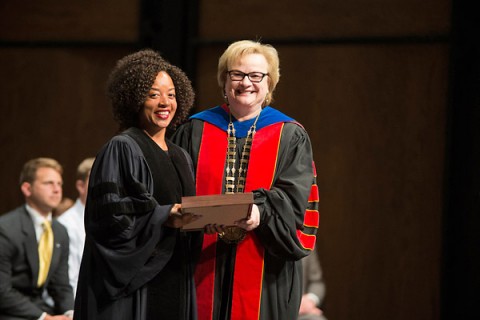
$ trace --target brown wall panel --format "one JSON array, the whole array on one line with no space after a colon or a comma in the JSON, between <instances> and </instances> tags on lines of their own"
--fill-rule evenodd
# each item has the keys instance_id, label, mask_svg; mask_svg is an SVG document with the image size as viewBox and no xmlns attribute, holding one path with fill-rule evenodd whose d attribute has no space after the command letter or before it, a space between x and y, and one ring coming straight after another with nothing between
<instances>
[{"instance_id":1,"label":"brown wall panel","mask_svg":"<svg viewBox=\"0 0 480 320\"><path fill-rule=\"evenodd\" d=\"M138 39L139 1L123 0L107 0L99 1L93 0L71 1L45 0L29 1L4 0L0 1L0 40L21 41L111 41L134 42Z\"/></svg>"},{"instance_id":2,"label":"brown wall panel","mask_svg":"<svg viewBox=\"0 0 480 320\"><path fill-rule=\"evenodd\" d=\"M207 46L200 48L197 53L197 59L196 63L197 67L196 92L196 103L195 103L197 110L202 110L212 106L218 105L218 104L223 102L223 97L221 88L217 85L217 71L218 59L222 53L226 48L226 46L219 45L217 46Z\"/></svg>"},{"instance_id":3,"label":"brown wall panel","mask_svg":"<svg viewBox=\"0 0 480 320\"><path fill-rule=\"evenodd\" d=\"M205 39L244 38L268 38L283 39L293 37L306 38L329 37L345 37L406 36L432 34L449 34L450 22L450 0L353 0L331 1L312 0L292 1L287 0L269 1L246 0L241 2L229 0L203 0L200 8L199 27L199 36Z\"/></svg>"},{"instance_id":4,"label":"brown wall panel","mask_svg":"<svg viewBox=\"0 0 480 320\"><path fill-rule=\"evenodd\" d=\"M128 49L102 49L97 47L92 49L0 49L0 102L2 113L0 120L0 141L3 156L0 157L2 201L0 201L0 212L3 213L19 205L23 200L18 185L18 178L22 165L31 158L42 156L54 157L65 166L65 194L70 197L75 197L74 182L76 166L83 158L95 155L98 150L115 131L117 127L112 118L110 107L105 95L105 83L107 76L117 59L126 53Z\"/></svg>"},{"instance_id":5,"label":"brown wall panel","mask_svg":"<svg viewBox=\"0 0 480 320\"><path fill-rule=\"evenodd\" d=\"M321 195L321 224L318 235L318 247L327 285L326 316L335 320L439 319L441 239L446 126L448 43L426 44L382 44L379 38L377 44L303 46L298 44L276 45L281 57L281 77L273 106L294 117L306 127L312 139ZM104 92L105 81L116 60L134 49L125 47L29 48L9 48L4 45L0 50L0 142L3 152L0 162L1 180L0 214L22 203L17 181L22 164L34 156L53 156L65 164L65 194L74 198L73 179L76 166L80 160L95 153L116 130ZM226 45L205 45L218 39L267 38L288 42L291 38L310 38L335 37L348 43L350 37L412 37L430 35L447 36L450 32L450 0L415 0L277 1L253 1L209 0L199 2L199 39L196 86L198 110L222 103L222 96L216 82L217 60ZM0 41L92 42L113 41L137 43L140 1L87 1L62 3L56 0L22 2L7 0L0 3Z\"/></svg>"},{"instance_id":6,"label":"brown wall panel","mask_svg":"<svg viewBox=\"0 0 480 320\"><path fill-rule=\"evenodd\" d=\"M444 46L421 46L369 46L324 48L319 50L295 48L282 51L284 80L278 89L277 100L294 112L311 133L315 151L321 196L322 226L319 233L319 248L329 289L327 307L334 319L438 319L440 291L441 226L445 141L448 48ZM309 97L302 103L297 103L298 97ZM315 81L299 81L304 76Z\"/></svg>"},{"instance_id":7,"label":"brown wall panel","mask_svg":"<svg viewBox=\"0 0 480 320\"><path fill-rule=\"evenodd\" d=\"M301 47L277 46L281 59L281 78L275 94L276 102L272 105L301 121L311 136L317 168L321 200L321 222L318 245L327 285L326 314L331 319L438 319L440 292L441 224L445 142L448 47L444 45L373 45L369 46L314 46ZM200 50L199 79L197 78L200 107L222 103L220 91L215 81L216 61L223 48L219 46Z\"/></svg>"}]
</instances>

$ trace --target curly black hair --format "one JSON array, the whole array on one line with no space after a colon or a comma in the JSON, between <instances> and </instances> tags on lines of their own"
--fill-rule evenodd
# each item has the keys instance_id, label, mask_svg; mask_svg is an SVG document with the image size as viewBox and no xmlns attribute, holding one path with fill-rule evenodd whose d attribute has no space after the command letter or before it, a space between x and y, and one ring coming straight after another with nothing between
<instances>
[{"instance_id":1,"label":"curly black hair","mask_svg":"<svg viewBox=\"0 0 480 320\"><path fill-rule=\"evenodd\" d=\"M115 119L118 123L121 131L122 130L132 127L138 126L138 115L147 97L149 91L159 72L164 71L171 77L175 87L177 105L177 109L174 117L169 127L173 128L185 121L193 104L195 95L190 80L182 70L166 61L159 53L150 49L144 49L124 57L119 60L110 74L107 83L107 94L111 101L113 114Z\"/></svg>"}]
</instances>

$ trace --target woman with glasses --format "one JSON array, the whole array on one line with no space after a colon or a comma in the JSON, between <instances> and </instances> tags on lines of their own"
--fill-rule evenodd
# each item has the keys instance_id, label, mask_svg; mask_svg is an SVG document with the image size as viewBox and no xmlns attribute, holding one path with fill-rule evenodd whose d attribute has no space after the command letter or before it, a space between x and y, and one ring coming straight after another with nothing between
<instances>
[{"instance_id":1,"label":"woman with glasses","mask_svg":"<svg viewBox=\"0 0 480 320\"><path fill-rule=\"evenodd\" d=\"M314 248L316 230L318 226L318 193L316 188L311 143L305 129L293 119L270 106L274 90L279 80L279 58L275 48L258 42L245 40L232 43L219 59L217 78L225 100L223 104L195 115L178 129L172 140L188 151L192 157L196 171L196 195L250 192L254 193L254 204L249 218L238 222L234 228L220 225L206 225L201 254L195 273L199 319L297 319L301 299L302 267L300 259L308 255Z\"/></svg>"}]
</instances>

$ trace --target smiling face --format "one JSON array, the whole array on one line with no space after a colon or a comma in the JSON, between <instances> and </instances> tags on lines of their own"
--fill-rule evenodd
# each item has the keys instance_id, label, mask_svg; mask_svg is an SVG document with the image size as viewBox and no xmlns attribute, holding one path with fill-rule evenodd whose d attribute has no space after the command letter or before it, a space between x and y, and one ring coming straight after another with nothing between
<instances>
[{"instance_id":1,"label":"smiling face","mask_svg":"<svg viewBox=\"0 0 480 320\"><path fill-rule=\"evenodd\" d=\"M156 135L159 132L164 132L172 120L175 114L177 108L177 104L174 84L170 76L166 72L162 71L158 73L158 74L148 93L147 97L140 112L139 121L140 128L145 130L152 136Z\"/></svg>"},{"instance_id":2,"label":"smiling face","mask_svg":"<svg viewBox=\"0 0 480 320\"><path fill-rule=\"evenodd\" d=\"M225 92L232 112L237 119L242 118L248 119L256 115L260 110L268 92L268 85L269 77L265 76L262 81L257 83L253 82L246 76L241 80L231 80L230 76L227 75L225 85ZM229 70L234 70L242 72L246 74L254 72L268 73L268 62L262 54L246 54L230 66Z\"/></svg>"}]
</instances>

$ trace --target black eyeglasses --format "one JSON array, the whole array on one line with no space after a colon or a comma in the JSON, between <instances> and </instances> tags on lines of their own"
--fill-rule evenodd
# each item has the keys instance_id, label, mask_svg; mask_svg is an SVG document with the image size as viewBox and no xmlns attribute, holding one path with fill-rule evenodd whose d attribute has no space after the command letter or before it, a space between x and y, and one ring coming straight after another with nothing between
<instances>
[{"instance_id":1,"label":"black eyeglasses","mask_svg":"<svg viewBox=\"0 0 480 320\"><path fill-rule=\"evenodd\" d=\"M258 83L261 82L268 73L256 72L245 73L237 70L229 70L231 71L227 71L232 81L241 81L247 76L250 81L254 83Z\"/></svg>"}]
</instances>

